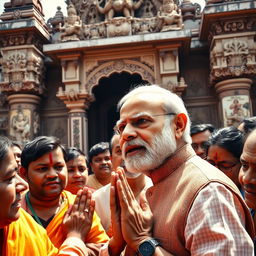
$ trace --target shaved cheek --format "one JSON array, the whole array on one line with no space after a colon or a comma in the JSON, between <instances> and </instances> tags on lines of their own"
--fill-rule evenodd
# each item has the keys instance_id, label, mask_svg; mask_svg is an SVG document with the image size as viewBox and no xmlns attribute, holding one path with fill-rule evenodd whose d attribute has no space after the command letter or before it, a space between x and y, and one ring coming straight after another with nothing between
<instances>
[{"instance_id":1,"label":"shaved cheek","mask_svg":"<svg viewBox=\"0 0 256 256\"><path fill-rule=\"evenodd\" d=\"M49 154L49 162L52 167L53 164L53 157L51 151Z\"/></svg>"}]
</instances>

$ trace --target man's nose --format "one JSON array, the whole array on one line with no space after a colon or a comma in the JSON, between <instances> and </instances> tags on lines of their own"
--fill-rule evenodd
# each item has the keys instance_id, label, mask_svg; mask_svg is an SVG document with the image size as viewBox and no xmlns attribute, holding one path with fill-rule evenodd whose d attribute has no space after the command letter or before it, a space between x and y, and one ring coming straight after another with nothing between
<instances>
[{"instance_id":1,"label":"man's nose","mask_svg":"<svg viewBox=\"0 0 256 256\"><path fill-rule=\"evenodd\" d=\"M74 177L81 177L81 172L78 170L77 169L74 173Z\"/></svg>"},{"instance_id":2,"label":"man's nose","mask_svg":"<svg viewBox=\"0 0 256 256\"><path fill-rule=\"evenodd\" d=\"M56 168L50 167L47 173L48 178L49 177L53 177L57 176L57 171L54 169Z\"/></svg>"},{"instance_id":3,"label":"man's nose","mask_svg":"<svg viewBox=\"0 0 256 256\"><path fill-rule=\"evenodd\" d=\"M249 167L249 169L245 172L244 173L243 177L243 181L246 185L247 184L251 183L256 184L256 168Z\"/></svg>"},{"instance_id":4,"label":"man's nose","mask_svg":"<svg viewBox=\"0 0 256 256\"><path fill-rule=\"evenodd\" d=\"M130 140L136 137L136 129L131 123L127 123L123 131L120 139L124 138L122 139L126 140Z\"/></svg>"},{"instance_id":5,"label":"man's nose","mask_svg":"<svg viewBox=\"0 0 256 256\"><path fill-rule=\"evenodd\" d=\"M26 190L27 188L28 190L28 185L26 181L21 177L17 174L16 175L16 190L19 194L20 193Z\"/></svg>"}]
</instances>

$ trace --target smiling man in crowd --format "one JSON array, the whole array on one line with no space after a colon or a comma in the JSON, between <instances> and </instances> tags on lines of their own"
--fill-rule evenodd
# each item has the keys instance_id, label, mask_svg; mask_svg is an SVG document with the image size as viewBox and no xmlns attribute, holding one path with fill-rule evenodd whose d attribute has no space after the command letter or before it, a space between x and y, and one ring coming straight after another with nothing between
<instances>
[{"instance_id":1,"label":"smiling man in crowd","mask_svg":"<svg viewBox=\"0 0 256 256\"><path fill-rule=\"evenodd\" d=\"M96 190L110 183L112 169L112 165L109 147L109 143L107 142L102 142L95 145L90 149L89 154L89 162L91 170L94 173L88 176L87 186Z\"/></svg>"}]
</instances>

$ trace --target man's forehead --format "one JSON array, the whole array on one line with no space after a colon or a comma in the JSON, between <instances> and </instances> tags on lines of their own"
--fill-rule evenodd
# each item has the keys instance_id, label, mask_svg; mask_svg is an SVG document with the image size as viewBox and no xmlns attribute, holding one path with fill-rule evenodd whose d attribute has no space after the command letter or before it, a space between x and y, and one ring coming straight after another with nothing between
<instances>
[{"instance_id":1,"label":"man's forehead","mask_svg":"<svg viewBox=\"0 0 256 256\"><path fill-rule=\"evenodd\" d=\"M45 160L52 162L53 160L57 161L55 160L62 160L64 159L64 155L62 149L58 147L58 148L55 149L51 151L47 152L40 157L33 161L35 162L39 160L39 161L44 159Z\"/></svg>"},{"instance_id":2,"label":"man's forehead","mask_svg":"<svg viewBox=\"0 0 256 256\"><path fill-rule=\"evenodd\" d=\"M108 149L104 151L97 154L93 156L93 158L102 157L109 156L110 155L110 151Z\"/></svg>"},{"instance_id":3,"label":"man's forehead","mask_svg":"<svg viewBox=\"0 0 256 256\"><path fill-rule=\"evenodd\" d=\"M253 131L252 134L250 134L245 143L244 147L244 151L246 152L250 152L255 154L255 158L256 156L256 131Z\"/></svg>"},{"instance_id":4,"label":"man's forehead","mask_svg":"<svg viewBox=\"0 0 256 256\"><path fill-rule=\"evenodd\" d=\"M142 95L140 94L133 97L124 102L120 110L120 119L122 119L122 116L129 115L134 115L138 114L142 112L147 112L153 114L155 114L161 110L163 110L163 101L161 98L157 97L153 97L153 95L148 93L146 94L148 95Z\"/></svg>"}]
</instances>

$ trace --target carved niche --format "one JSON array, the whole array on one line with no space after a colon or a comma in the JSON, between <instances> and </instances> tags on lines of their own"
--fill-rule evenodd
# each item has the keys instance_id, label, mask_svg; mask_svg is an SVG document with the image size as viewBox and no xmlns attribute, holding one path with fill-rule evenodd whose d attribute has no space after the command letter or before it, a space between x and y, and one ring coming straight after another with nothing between
<instances>
[{"instance_id":1,"label":"carved niche","mask_svg":"<svg viewBox=\"0 0 256 256\"><path fill-rule=\"evenodd\" d=\"M232 37L224 37L226 38L215 37L213 40L213 46L210 55L211 71L210 78L211 82L217 82L226 79L237 77L251 77L255 75L256 61L256 52L255 33L249 32L245 37L243 32L243 34L233 34Z\"/></svg>"}]
</instances>

